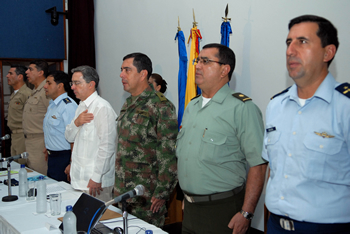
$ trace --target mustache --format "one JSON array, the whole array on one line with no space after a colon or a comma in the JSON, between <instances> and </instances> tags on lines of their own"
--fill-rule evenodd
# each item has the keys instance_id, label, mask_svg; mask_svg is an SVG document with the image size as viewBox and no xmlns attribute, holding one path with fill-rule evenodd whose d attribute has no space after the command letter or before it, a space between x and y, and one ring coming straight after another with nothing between
<instances>
[{"instance_id":1,"label":"mustache","mask_svg":"<svg viewBox=\"0 0 350 234\"><path fill-rule=\"evenodd\" d=\"M298 62L296 63L301 63L301 59L296 57L287 57L287 63Z\"/></svg>"}]
</instances>

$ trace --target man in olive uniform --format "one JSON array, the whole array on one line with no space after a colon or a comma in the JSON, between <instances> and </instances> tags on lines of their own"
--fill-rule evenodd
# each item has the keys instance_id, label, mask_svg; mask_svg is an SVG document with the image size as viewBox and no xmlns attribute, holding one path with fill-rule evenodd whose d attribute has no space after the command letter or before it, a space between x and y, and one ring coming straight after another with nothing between
<instances>
[{"instance_id":1,"label":"man in olive uniform","mask_svg":"<svg viewBox=\"0 0 350 234\"><path fill-rule=\"evenodd\" d=\"M26 86L25 82L27 78L26 73L27 68L25 66L17 65L12 65L7 75L8 85L10 85L14 90L10 98L8 110L8 122L7 124L11 131L11 156L17 155L26 151L25 147L23 130L22 125L22 118L24 106L28 98L31 94L31 89ZM18 159L18 163L24 164L26 163L26 159Z\"/></svg>"},{"instance_id":2,"label":"man in olive uniform","mask_svg":"<svg viewBox=\"0 0 350 234\"><path fill-rule=\"evenodd\" d=\"M45 89L43 88L46 82L46 78L48 71L48 65L46 61L40 60L35 60L30 62L29 68L26 72L28 79L29 83L33 84L34 88L31 95L27 101L24 108L23 117L23 129L24 133L26 150L28 153L27 166L40 173L46 175L47 173L47 163L43 149L45 148L43 128L43 120L47 111L49 104L50 98L47 98L45 94Z\"/></svg>"},{"instance_id":3,"label":"man in olive uniform","mask_svg":"<svg viewBox=\"0 0 350 234\"><path fill-rule=\"evenodd\" d=\"M204 46L198 57L194 61L196 68L195 82L202 91L202 95L195 98L187 105L177 140L176 154L178 159L178 179L185 196L184 203L184 219L182 225L182 233L199 233L242 234L247 232L264 184L266 164L261 155L263 139L263 124L261 112L251 99L243 94L234 92L227 84L231 79L235 64L235 54L230 48L219 44L209 44ZM247 162L250 167L247 177L246 166Z\"/></svg>"},{"instance_id":4,"label":"man in olive uniform","mask_svg":"<svg viewBox=\"0 0 350 234\"><path fill-rule=\"evenodd\" d=\"M177 130L177 123L174 105L159 92L157 92L148 83L148 79L152 73L152 62L146 55L139 53L135 53L124 56L120 75L125 90L131 94L124 104L121 110L117 125L118 139L118 144L116 164L116 174L115 191L116 195L124 193L134 188L136 185L141 184L145 187L145 194L128 200L128 211L139 218L159 227L164 225L166 209L165 202L173 190L177 182L176 177L177 172L175 152L174 153Z\"/></svg>"}]
</instances>

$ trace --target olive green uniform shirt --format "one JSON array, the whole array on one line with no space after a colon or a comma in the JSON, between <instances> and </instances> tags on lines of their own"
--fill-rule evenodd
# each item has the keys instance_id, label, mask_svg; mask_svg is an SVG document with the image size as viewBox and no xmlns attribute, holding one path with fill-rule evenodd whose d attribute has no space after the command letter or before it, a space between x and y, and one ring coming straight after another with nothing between
<instances>
[{"instance_id":1,"label":"olive green uniform shirt","mask_svg":"<svg viewBox=\"0 0 350 234\"><path fill-rule=\"evenodd\" d=\"M248 101L233 96L234 92L225 84L202 109L202 96L193 99L187 106L184 114L180 131L177 138L177 144L176 153L178 160L178 177L181 188L188 193L202 195L228 191L245 184L246 178L246 162L251 167L265 163L261 156L264 127L261 112L257 106L247 97Z\"/></svg>"}]
</instances>

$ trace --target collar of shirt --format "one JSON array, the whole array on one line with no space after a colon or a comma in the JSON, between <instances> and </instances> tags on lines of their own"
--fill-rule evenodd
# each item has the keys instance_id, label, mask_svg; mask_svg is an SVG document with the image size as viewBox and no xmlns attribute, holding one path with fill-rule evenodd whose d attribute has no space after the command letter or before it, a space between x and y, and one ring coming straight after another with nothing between
<instances>
[{"instance_id":1,"label":"collar of shirt","mask_svg":"<svg viewBox=\"0 0 350 234\"><path fill-rule=\"evenodd\" d=\"M86 100L80 102L83 103L86 105L87 109L91 104L97 97L98 95L96 90L95 92L90 95Z\"/></svg>"},{"instance_id":2,"label":"collar of shirt","mask_svg":"<svg viewBox=\"0 0 350 234\"><path fill-rule=\"evenodd\" d=\"M59 96L54 100L51 99L50 101L50 105L53 101L55 105L58 105L60 101L68 97L67 93L66 92L64 93Z\"/></svg>"},{"instance_id":3,"label":"collar of shirt","mask_svg":"<svg viewBox=\"0 0 350 234\"><path fill-rule=\"evenodd\" d=\"M128 106L134 103L138 100L142 100L148 98L151 93L154 92L155 92L153 88L150 86L148 86L138 97L133 103L132 100L132 96L130 96L127 98L127 102Z\"/></svg>"},{"instance_id":4,"label":"collar of shirt","mask_svg":"<svg viewBox=\"0 0 350 234\"><path fill-rule=\"evenodd\" d=\"M46 83L46 79L44 79L39 85L36 89L34 87L33 92L34 93L40 91L42 89Z\"/></svg>"},{"instance_id":5,"label":"collar of shirt","mask_svg":"<svg viewBox=\"0 0 350 234\"><path fill-rule=\"evenodd\" d=\"M211 99L211 101L217 102L218 103L222 103L230 92L232 91L229 87L229 86L225 84L224 86L219 89ZM201 104L203 99L201 98L196 98L194 104L199 103Z\"/></svg>"},{"instance_id":6,"label":"collar of shirt","mask_svg":"<svg viewBox=\"0 0 350 234\"><path fill-rule=\"evenodd\" d=\"M332 97L334 90L334 89L336 82L334 78L331 73L328 73L328 74L316 91L314 95L310 98L307 100L310 100L316 97L321 99L329 103L331 102ZM281 101L282 102L287 99L292 100L298 102L299 98L297 92L297 87L295 83L287 92L286 94Z\"/></svg>"}]
</instances>

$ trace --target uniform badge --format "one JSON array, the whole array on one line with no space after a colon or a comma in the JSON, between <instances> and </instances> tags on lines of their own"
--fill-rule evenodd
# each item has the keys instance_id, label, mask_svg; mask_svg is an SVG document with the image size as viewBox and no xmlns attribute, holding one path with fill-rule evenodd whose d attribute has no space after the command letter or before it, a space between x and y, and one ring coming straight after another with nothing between
<instances>
[{"instance_id":1,"label":"uniform badge","mask_svg":"<svg viewBox=\"0 0 350 234\"><path fill-rule=\"evenodd\" d=\"M15 102L16 105L20 105L22 103L18 102Z\"/></svg>"},{"instance_id":2,"label":"uniform badge","mask_svg":"<svg viewBox=\"0 0 350 234\"><path fill-rule=\"evenodd\" d=\"M320 133L315 131L314 133L317 135L322 137L323 138L334 138L334 136L332 135L330 135L325 132Z\"/></svg>"},{"instance_id":3,"label":"uniform badge","mask_svg":"<svg viewBox=\"0 0 350 234\"><path fill-rule=\"evenodd\" d=\"M350 84L348 83L344 83L342 84L337 87L336 88L337 92L338 91L349 98L350 98Z\"/></svg>"},{"instance_id":4,"label":"uniform badge","mask_svg":"<svg viewBox=\"0 0 350 234\"><path fill-rule=\"evenodd\" d=\"M63 99L63 101L67 104L72 102L67 98Z\"/></svg>"},{"instance_id":5,"label":"uniform badge","mask_svg":"<svg viewBox=\"0 0 350 234\"><path fill-rule=\"evenodd\" d=\"M54 114L52 117L53 119L57 119L57 118Z\"/></svg>"},{"instance_id":6,"label":"uniform badge","mask_svg":"<svg viewBox=\"0 0 350 234\"><path fill-rule=\"evenodd\" d=\"M247 102L245 101L253 100L251 98L241 93L236 93L232 94L232 96L242 101L243 102Z\"/></svg>"}]
</instances>

